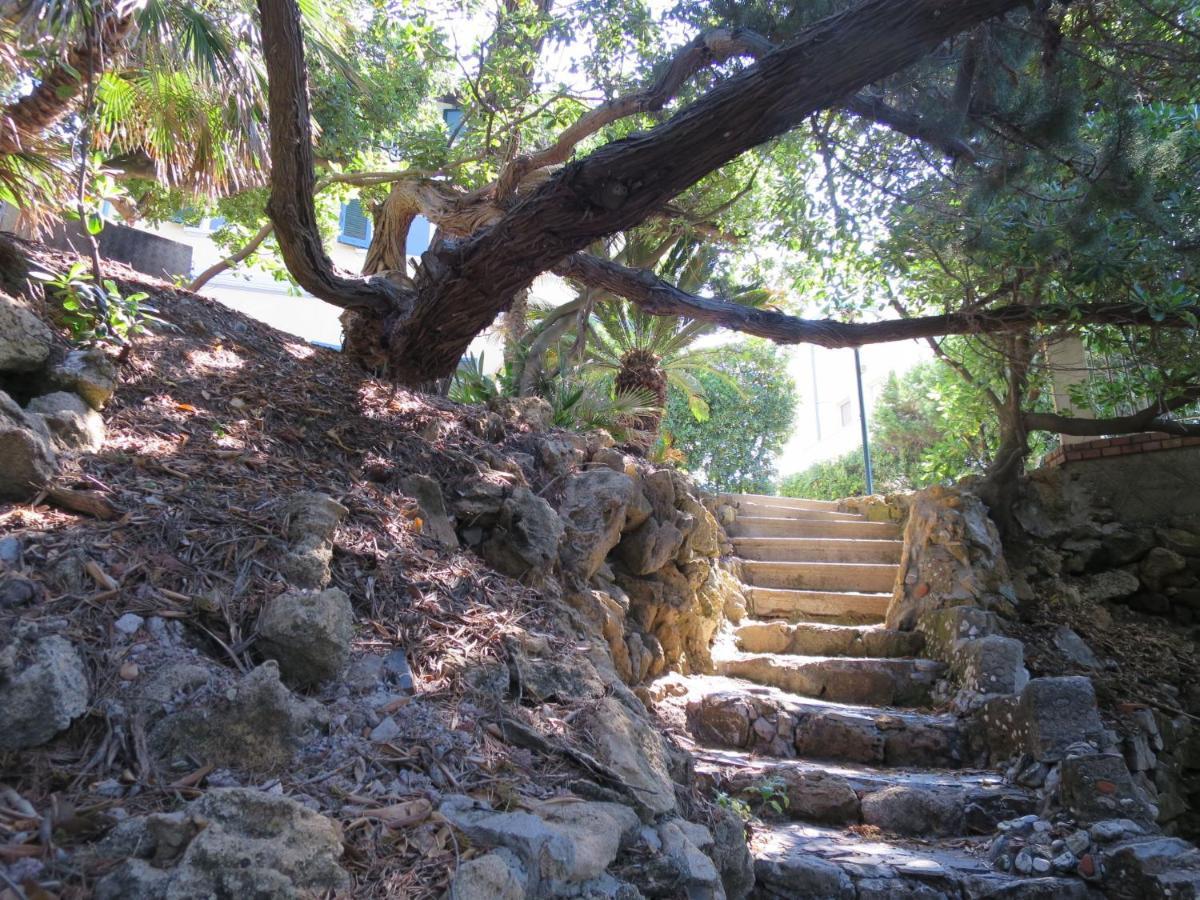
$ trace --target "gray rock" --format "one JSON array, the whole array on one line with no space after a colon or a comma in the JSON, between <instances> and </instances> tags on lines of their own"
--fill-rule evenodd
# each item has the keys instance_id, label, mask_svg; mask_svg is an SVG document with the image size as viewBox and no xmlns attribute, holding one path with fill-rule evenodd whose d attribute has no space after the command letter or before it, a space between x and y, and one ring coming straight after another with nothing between
<instances>
[{"instance_id":1,"label":"gray rock","mask_svg":"<svg viewBox=\"0 0 1200 900\"><path fill-rule=\"evenodd\" d=\"M401 728L394 718L389 716L384 718L369 734L370 740L376 743L386 743L397 737L401 732Z\"/></svg>"},{"instance_id":2,"label":"gray rock","mask_svg":"<svg viewBox=\"0 0 1200 900\"><path fill-rule=\"evenodd\" d=\"M1200 851L1194 845L1175 837L1162 837L1146 840L1139 840L1112 848L1107 856L1103 883L1105 896L1122 900L1141 900L1147 898L1194 898L1200 895Z\"/></svg>"},{"instance_id":3,"label":"gray rock","mask_svg":"<svg viewBox=\"0 0 1200 900\"><path fill-rule=\"evenodd\" d=\"M695 826L682 820L674 820L662 824L657 828L664 852L679 874L681 886L689 900L725 900L725 891L715 865L699 847L712 845L711 835L701 826ZM696 840L695 828L700 828L704 833Z\"/></svg>"},{"instance_id":4,"label":"gray rock","mask_svg":"<svg viewBox=\"0 0 1200 900\"><path fill-rule=\"evenodd\" d=\"M49 430L55 447L60 451L79 451L94 452L99 450L104 442L106 431L103 417L77 394L60 391L34 398L27 406L27 412L41 417Z\"/></svg>"},{"instance_id":5,"label":"gray rock","mask_svg":"<svg viewBox=\"0 0 1200 900\"><path fill-rule=\"evenodd\" d=\"M1030 681L1021 694L1018 712L1025 727L1026 750L1038 761L1051 762L1061 759L1066 748L1077 742L1095 742L1098 746L1103 730L1091 681L1083 676L1037 678Z\"/></svg>"},{"instance_id":6,"label":"gray rock","mask_svg":"<svg viewBox=\"0 0 1200 900\"><path fill-rule=\"evenodd\" d=\"M1020 692L1030 680L1024 664L1022 641L994 634L980 638L956 641L951 650L951 669L964 689L986 694L1012 694Z\"/></svg>"},{"instance_id":7,"label":"gray rock","mask_svg":"<svg viewBox=\"0 0 1200 900\"><path fill-rule=\"evenodd\" d=\"M631 809L618 804L586 801L542 804L532 811L502 812L493 810L468 797L454 795L445 798L439 808L440 815L478 846L507 848L518 857L530 876L534 896L537 889L585 882L602 874L615 858L622 844L637 832L640 822Z\"/></svg>"},{"instance_id":8,"label":"gray rock","mask_svg":"<svg viewBox=\"0 0 1200 900\"><path fill-rule=\"evenodd\" d=\"M1154 545L1153 535L1147 530L1130 530L1122 528L1104 536L1101 540L1105 555L1105 563L1111 567L1118 567L1139 561Z\"/></svg>"},{"instance_id":9,"label":"gray rock","mask_svg":"<svg viewBox=\"0 0 1200 900\"><path fill-rule=\"evenodd\" d=\"M1182 555L1164 547L1155 547L1148 552L1139 565L1138 569L1142 584L1151 592L1160 592L1171 583L1172 576L1187 570L1187 561Z\"/></svg>"},{"instance_id":10,"label":"gray rock","mask_svg":"<svg viewBox=\"0 0 1200 900\"><path fill-rule=\"evenodd\" d=\"M73 645L63 637L55 635L40 636L31 626L19 625L7 637L0 649L0 750L17 750L41 745L66 728L88 708L89 686L84 662Z\"/></svg>"},{"instance_id":11,"label":"gray rock","mask_svg":"<svg viewBox=\"0 0 1200 900\"><path fill-rule=\"evenodd\" d=\"M538 460L544 469L552 475L563 475L575 469L582 464L587 455L586 440L582 436L566 433L554 433L540 436L536 442Z\"/></svg>"},{"instance_id":12,"label":"gray rock","mask_svg":"<svg viewBox=\"0 0 1200 900\"><path fill-rule=\"evenodd\" d=\"M251 771L274 771L289 763L298 748L329 721L322 705L294 695L280 682L278 665L269 660L235 682L222 669L185 663L170 666L148 677L137 700L142 713L151 724L148 742L153 753L170 761L180 756Z\"/></svg>"},{"instance_id":13,"label":"gray rock","mask_svg":"<svg viewBox=\"0 0 1200 900\"><path fill-rule=\"evenodd\" d=\"M346 508L329 496L318 492L302 492L290 499L284 510L284 531L289 547L279 562L280 573L293 587L305 589L318 589L326 586L330 579L329 565L332 556L333 536L338 525L347 513Z\"/></svg>"},{"instance_id":14,"label":"gray rock","mask_svg":"<svg viewBox=\"0 0 1200 900\"><path fill-rule=\"evenodd\" d=\"M1054 645L1068 662L1078 667L1090 669L1097 669L1101 667L1101 662L1084 640L1072 629L1066 625L1060 625L1053 634Z\"/></svg>"},{"instance_id":15,"label":"gray rock","mask_svg":"<svg viewBox=\"0 0 1200 900\"><path fill-rule=\"evenodd\" d=\"M818 772L801 772L784 768L778 773L784 780L788 803L787 812L804 820L839 824L857 822L860 817L860 804L858 795L847 779L837 774Z\"/></svg>"},{"instance_id":16,"label":"gray rock","mask_svg":"<svg viewBox=\"0 0 1200 900\"><path fill-rule=\"evenodd\" d=\"M0 610L35 603L45 594L40 583L25 578L15 577L5 577L0 580Z\"/></svg>"},{"instance_id":17,"label":"gray rock","mask_svg":"<svg viewBox=\"0 0 1200 900\"><path fill-rule=\"evenodd\" d=\"M1118 754L1091 753L1077 756L1069 755L1062 761L1060 769L1062 802L1079 823L1086 825L1100 820L1123 817L1147 824L1154 822L1155 813L1138 793L1124 759Z\"/></svg>"},{"instance_id":18,"label":"gray rock","mask_svg":"<svg viewBox=\"0 0 1200 900\"><path fill-rule=\"evenodd\" d=\"M713 829L714 845L710 854L721 876L727 897L733 900L741 900L749 894L754 884L754 860L747 845L744 822L731 810L717 807L714 811Z\"/></svg>"},{"instance_id":19,"label":"gray rock","mask_svg":"<svg viewBox=\"0 0 1200 900\"><path fill-rule=\"evenodd\" d=\"M523 866L514 853L505 849L497 849L462 863L456 869L450 888L448 900L524 900L527 896L527 875Z\"/></svg>"},{"instance_id":20,"label":"gray rock","mask_svg":"<svg viewBox=\"0 0 1200 900\"><path fill-rule=\"evenodd\" d=\"M1144 830L1139 824L1129 819L1109 819L1096 822L1089 827L1088 834L1091 839L1099 843L1109 843L1127 836L1134 836L1142 834Z\"/></svg>"},{"instance_id":21,"label":"gray rock","mask_svg":"<svg viewBox=\"0 0 1200 900\"><path fill-rule=\"evenodd\" d=\"M922 615L918 621L915 630L925 635L925 650L930 657L950 662L955 644L961 640L974 640L998 633L999 623L996 613L973 606L954 606L930 610Z\"/></svg>"},{"instance_id":22,"label":"gray rock","mask_svg":"<svg viewBox=\"0 0 1200 900\"><path fill-rule=\"evenodd\" d=\"M514 577L522 577L531 573L541 576L547 574L558 558L560 542L564 533L564 523L549 503L526 488L518 487L502 503L493 532L485 542L482 549L483 555L493 566Z\"/></svg>"},{"instance_id":23,"label":"gray rock","mask_svg":"<svg viewBox=\"0 0 1200 900\"><path fill-rule=\"evenodd\" d=\"M292 591L268 601L259 618L260 649L267 657L278 661L282 673L289 682L305 686L315 685L334 677L344 670L349 661L354 619L350 599L341 589L331 588L320 592Z\"/></svg>"},{"instance_id":24,"label":"gray rock","mask_svg":"<svg viewBox=\"0 0 1200 900\"><path fill-rule=\"evenodd\" d=\"M667 763L667 749L659 732L644 719L633 714L615 697L605 697L596 702L577 720L581 729L589 736L595 756L619 776L636 803L646 811L655 815L676 811L676 796Z\"/></svg>"},{"instance_id":25,"label":"gray rock","mask_svg":"<svg viewBox=\"0 0 1200 900\"><path fill-rule=\"evenodd\" d=\"M156 814L122 821L93 851L98 859L122 860L118 866L95 885L96 900L166 900L190 897L300 898L322 896L349 888L350 878L338 863L342 853L341 831L335 823L288 798L242 788L213 789L178 813Z\"/></svg>"},{"instance_id":26,"label":"gray rock","mask_svg":"<svg viewBox=\"0 0 1200 900\"><path fill-rule=\"evenodd\" d=\"M22 556L22 546L20 540L13 536L0 537L0 565L12 568L19 568Z\"/></svg>"},{"instance_id":27,"label":"gray rock","mask_svg":"<svg viewBox=\"0 0 1200 900\"><path fill-rule=\"evenodd\" d=\"M71 350L61 363L53 367L50 373L51 380L62 387L79 395L94 409L101 410L116 391L117 380L117 366L104 351L98 348L82 350Z\"/></svg>"},{"instance_id":28,"label":"gray rock","mask_svg":"<svg viewBox=\"0 0 1200 900\"><path fill-rule=\"evenodd\" d=\"M857 893L853 882L840 866L808 853L794 853L772 858L758 858L754 861L757 884L776 896L802 898L820 898L824 900L855 900Z\"/></svg>"},{"instance_id":29,"label":"gray rock","mask_svg":"<svg viewBox=\"0 0 1200 900\"><path fill-rule=\"evenodd\" d=\"M964 832L964 791L955 789L939 790L926 786L898 784L868 794L862 798L862 819L864 823L878 827L890 833L912 836L958 835Z\"/></svg>"},{"instance_id":30,"label":"gray rock","mask_svg":"<svg viewBox=\"0 0 1200 900\"><path fill-rule=\"evenodd\" d=\"M139 615L132 613L126 613L121 616L113 623L116 630L125 635L130 636L136 633L142 626L145 620Z\"/></svg>"},{"instance_id":31,"label":"gray rock","mask_svg":"<svg viewBox=\"0 0 1200 900\"><path fill-rule=\"evenodd\" d=\"M560 512L566 525L565 540L560 549L560 556L564 569L586 581L598 572L608 554L618 544L622 532L634 529L646 521L652 510L651 505L630 477L604 468L576 473L568 477Z\"/></svg>"},{"instance_id":32,"label":"gray rock","mask_svg":"<svg viewBox=\"0 0 1200 900\"><path fill-rule=\"evenodd\" d=\"M49 328L31 311L23 304L6 294L0 293L0 372L18 372L33 371L39 368L46 362L52 346L53 336Z\"/></svg>"},{"instance_id":33,"label":"gray rock","mask_svg":"<svg viewBox=\"0 0 1200 900\"><path fill-rule=\"evenodd\" d=\"M1110 569L1079 579L1077 584L1080 595L1083 599L1098 603L1119 600L1134 594L1141 588L1138 577L1132 573L1123 569Z\"/></svg>"},{"instance_id":34,"label":"gray rock","mask_svg":"<svg viewBox=\"0 0 1200 900\"><path fill-rule=\"evenodd\" d=\"M56 459L47 428L41 420L24 412L8 395L0 391L0 500L27 500L50 481L56 471Z\"/></svg>"},{"instance_id":35,"label":"gray rock","mask_svg":"<svg viewBox=\"0 0 1200 900\"><path fill-rule=\"evenodd\" d=\"M401 480L400 485L403 491L416 499L422 518L422 532L428 534L447 547L457 548L459 544L457 535L447 513L440 485L435 479L422 474L410 474Z\"/></svg>"}]
</instances>

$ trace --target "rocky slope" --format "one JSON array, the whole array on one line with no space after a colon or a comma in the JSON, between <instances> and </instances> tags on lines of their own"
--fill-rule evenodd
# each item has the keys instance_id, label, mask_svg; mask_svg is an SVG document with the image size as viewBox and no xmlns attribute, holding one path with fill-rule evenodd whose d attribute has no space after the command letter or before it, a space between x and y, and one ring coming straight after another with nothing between
<instances>
[{"instance_id":1,"label":"rocky slope","mask_svg":"<svg viewBox=\"0 0 1200 900\"><path fill-rule=\"evenodd\" d=\"M668 670L703 671L725 607L742 603L735 580L718 565L725 538L696 486L676 471L655 471L599 433L582 436L553 430L540 400L467 409L366 378L333 353L305 345L201 298L112 269L124 286L149 290L167 324L120 352L71 347L55 322L55 301L31 292L17 264L27 255L42 269L65 262L19 243L7 249L0 317L18 326L0 333L0 547L0 896L315 896L598 897L745 897L753 880L742 820L704 799L693 776L691 756L656 727L639 696L643 680Z\"/></svg>"}]
</instances>

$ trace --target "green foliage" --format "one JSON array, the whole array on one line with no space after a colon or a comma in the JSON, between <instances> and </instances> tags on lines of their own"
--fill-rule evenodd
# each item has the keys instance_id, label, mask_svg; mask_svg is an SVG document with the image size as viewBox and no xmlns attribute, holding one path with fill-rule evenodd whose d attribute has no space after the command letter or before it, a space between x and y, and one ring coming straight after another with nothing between
<instances>
[{"instance_id":1,"label":"green foliage","mask_svg":"<svg viewBox=\"0 0 1200 900\"><path fill-rule=\"evenodd\" d=\"M166 324L155 313L155 308L143 302L150 296L142 291L123 295L114 280L106 279L99 285L95 283L86 263L76 262L64 273L33 272L30 276L44 283L46 288L61 304L63 322L69 329L74 342L104 342L124 344L132 337L145 332L150 324Z\"/></svg>"},{"instance_id":2,"label":"green foliage","mask_svg":"<svg viewBox=\"0 0 1200 900\"><path fill-rule=\"evenodd\" d=\"M753 811L750 805L746 801L731 795L723 791L717 791L715 794L715 801L717 805L731 811L736 815L744 822L746 822L753 818Z\"/></svg>"},{"instance_id":3,"label":"green foliage","mask_svg":"<svg viewBox=\"0 0 1200 900\"><path fill-rule=\"evenodd\" d=\"M699 373L697 380L707 402L707 416L697 417L685 391L672 387L663 426L663 445L682 453L683 464L709 487L717 491L760 493L769 492L776 474L776 457L790 434L797 400L795 386L786 369L786 355L766 342L753 341L743 344L724 346L709 351L708 358L712 371Z\"/></svg>"}]
</instances>

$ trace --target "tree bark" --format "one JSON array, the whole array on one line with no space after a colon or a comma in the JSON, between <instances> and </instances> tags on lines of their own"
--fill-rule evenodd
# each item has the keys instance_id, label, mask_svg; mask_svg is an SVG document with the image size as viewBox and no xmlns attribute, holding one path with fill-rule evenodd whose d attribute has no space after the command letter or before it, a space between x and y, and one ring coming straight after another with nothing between
<instances>
[{"instance_id":1,"label":"tree bark","mask_svg":"<svg viewBox=\"0 0 1200 900\"><path fill-rule=\"evenodd\" d=\"M1021 4L1016 0L872 0L815 24L790 45L773 51L651 131L608 144L582 160L565 167L492 226L462 241L426 252L415 292L404 291L380 279L350 279L334 270L320 243L311 196L314 182L302 38L294 0L259 0L270 94L272 188L269 209L288 268L304 288L337 306L370 310L387 318L390 375L402 383L417 384L451 373L468 345L536 276L593 241L637 225L674 196L745 151L786 132L811 114L914 62L943 39Z\"/></svg>"},{"instance_id":2,"label":"tree bark","mask_svg":"<svg viewBox=\"0 0 1200 900\"><path fill-rule=\"evenodd\" d=\"M1023 423L1026 430L1039 430L1077 436L1100 436L1155 431L1184 436L1200 436L1200 424L1184 422L1169 417L1169 413L1188 406L1200 400L1200 384L1183 390L1169 399L1165 398L1133 414L1124 416L1094 419L1077 418L1050 413L1024 413Z\"/></svg>"}]
</instances>

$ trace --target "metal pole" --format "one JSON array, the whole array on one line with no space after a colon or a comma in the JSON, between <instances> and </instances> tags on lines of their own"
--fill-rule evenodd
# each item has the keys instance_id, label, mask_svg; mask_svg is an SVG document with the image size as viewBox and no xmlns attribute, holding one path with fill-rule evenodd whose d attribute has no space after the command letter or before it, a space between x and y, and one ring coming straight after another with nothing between
<instances>
[{"instance_id":1,"label":"metal pole","mask_svg":"<svg viewBox=\"0 0 1200 900\"><path fill-rule=\"evenodd\" d=\"M867 414L865 404L859 348L853 347L858 399L860 414L861 435L865 468L866 491L868 495L873 494L873 475L867 424Z\"/></svg>"}]
</instances>

